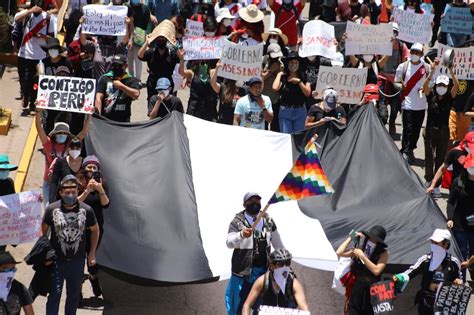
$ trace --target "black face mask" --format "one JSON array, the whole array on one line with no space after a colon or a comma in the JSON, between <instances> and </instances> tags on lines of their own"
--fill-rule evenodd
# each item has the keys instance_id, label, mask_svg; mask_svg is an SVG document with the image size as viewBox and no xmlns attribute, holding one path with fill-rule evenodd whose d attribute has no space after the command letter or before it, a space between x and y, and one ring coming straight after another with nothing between
<instances>
[{"instance_id":1,"label":"black face mask","mask_svg":"<svg viewBox=\"0 0 474 315\"><path fill-rule=\"evenodd\" d=\"M91 70L93 66L93 60L91 59L85 59L81 61L81 66L82 70L87 71Z\"/></svg>"},{"instance_id":2,"label":"black face mask","mask_svg":"<svg viewBox=\"0 0 474 315\"><path fill-rule=\"evenodd\" d=\"M167 43L165 42L167 41L158 41L157 43L157 47L161 49L164 49L165 48Z\"/></svg>"},{"instance_id":3,"label":"black face mask","mask_svg":"<svg viewBox=\"0 0 474 315\"><path fill-rule=\"evenodd\" d=\"M112 71L115 78L120 77L124 74L125 71L124 70L122 66L112 66Z\"/></svg>"},{"instance_id":4,"label":"black face mask","mask_svg":"<svg viewBox=\"0 0 474 315\"><path fill-rule=\"evenodd\" d=\"M252 216L256 215L260 212L261 206L261 204L259 203L254 203L246 206L246 209L245 209L248 214Z\"/></svg>"}]
</instances>

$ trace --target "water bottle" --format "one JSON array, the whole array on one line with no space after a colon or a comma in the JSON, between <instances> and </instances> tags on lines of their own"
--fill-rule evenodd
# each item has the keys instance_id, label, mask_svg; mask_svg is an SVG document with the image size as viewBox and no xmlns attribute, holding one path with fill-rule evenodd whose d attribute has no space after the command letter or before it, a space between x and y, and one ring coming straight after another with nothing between
<instances>
[{"instance_id":1,"label":"water bottle","mask_svg":"<svg viewBox=\"0 0 474 315\"><path fill-rule=\"evenodd\" d=\"M39 66L38 69L39 75L43 75L45 70L44 68L44 64L43 64L42 60L40 60L38 66Z\"/></svg>"}]
</instances>

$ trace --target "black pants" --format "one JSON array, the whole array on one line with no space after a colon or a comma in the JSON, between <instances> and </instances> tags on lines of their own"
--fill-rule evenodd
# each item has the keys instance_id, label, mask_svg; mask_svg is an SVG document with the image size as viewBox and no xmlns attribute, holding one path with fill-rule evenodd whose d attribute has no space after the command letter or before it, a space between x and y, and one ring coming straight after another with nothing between
<instances>
[{"instance_id":1,"label":"black pants","mask_svg":"<svg viewBox=\"0 0 474 315\"><path fill-rule=\"evenodd\" d=\"M417 293L416 302L418 305L418 314L421 315L433 315L434 309L435 298L435 294L431 292L427 291L420 291Z\"/></svg>"},{"instance_id":2,"label":"black pants","mask_svg":"<svg viewBox=\"0 0 474 315\"><path fill-rule=\"evenodd\" d=\"M24 104L28 105L28 104L32 105L35 101L37 92L33 88L34 84L37 80L37 72L36 67L39 61L38 60L34 60L22 58L19 58L18 64L18 68L20 81L20 85L24 97L23 100Z\"/></svg>"},{"instance_id":3,"label":"black pants","mask_svg":"<svg viewBox=\"0 0 474 315\"><path fill-rule=\"evenodd\" d=\"M402 110L402 122L403 126L402 137L402 145L401 152L404 153L413 152L416 147L417 141L418 141L425 113L425 110L418 110L420 111L412 110Z\"/></svg>"},{"instance_id":4,"label":"black pants","mask_svg":"<svg viewBox=\"0 0 474 315\"><path fill-rule=\"evenodd\" d=\"M439 167L443 164L447 151L449 139L449 129L448 125L440 127L435 127L427 125L427 126L423 134L424 138L425 152L425 180L428 182L432 181L435 173ZM437 188L441 183L441 181L435 184Z\"/></svg>"}]
</instances>

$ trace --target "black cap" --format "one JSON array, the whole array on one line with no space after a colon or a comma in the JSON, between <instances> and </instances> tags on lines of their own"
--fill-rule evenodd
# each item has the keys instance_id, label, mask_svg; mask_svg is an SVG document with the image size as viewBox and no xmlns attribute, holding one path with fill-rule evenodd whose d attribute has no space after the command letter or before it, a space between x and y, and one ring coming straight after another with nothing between
<instances>
[{"instance_id":1,"label":"black cap","mask_svg":"<svg viewBox=\"0 0 474 315\"><path fill-rule=\"evenodd\" d=\"M78 187L79 183L79 181L76 176L69 174L71 175L67 175L61 180L60 185L61 188L73 188ZM69 181L73 181L77 184L74 186L70 185L66 185L66 183Z\"/></svg>"},{"instance_id":2,"label":"black cap","mask_svg":"<svg viewBox=\"0 0 474 315\"><path fill-rule=\"evenodd\" d=\"M18 264L22 262L19 262L15 261L14 257L7 251L3 252L0 252L0 265L7 264Z\"/></svg>"},{"instance_id":3,"label":"black cap","mask_svg":"<svg viewBox=\"0 0 474 315\"><path fill-rule=\"evenodd\" d=\"M116 64L125 65L126 63L126 57L127 56L119 54L121 55L114 55L112 59L112 64Z\"/></svg>"}]
</instances>

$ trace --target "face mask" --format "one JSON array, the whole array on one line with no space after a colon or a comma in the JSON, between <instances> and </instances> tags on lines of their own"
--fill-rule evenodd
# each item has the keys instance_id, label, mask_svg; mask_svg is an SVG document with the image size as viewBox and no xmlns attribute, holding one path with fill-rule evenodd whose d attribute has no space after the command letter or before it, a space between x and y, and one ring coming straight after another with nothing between
<instances>
[{"instance_id":1,"label":"face mask","mask_svg":"<svg viewBox=\"0 0 474 315\"><path fill-rule=\"evenodd\" d=\"M284 292L285 292L286 284L290 271L290 267L288 266L282 266L284 267L277 268L273 270L273 276L281 291Z\"/></svg>"},{"instance_id":2,"label":"face mask","mask_svg":"<svg viewBox=\"0 0 474 315\"><path fill-rule=\"evenodd\" d=\"M114 77L121 77L124 73L125 72L122 66L112 66L112 70Z\"/></svg>"},{"instance_id":3,"label":"face mask","mask_svg":"<svg viewBox=\"0 0 474 315\"><path fill-rule=\"evenodd\" d=\"M474 176L474 167L471 167L466 169L469 175Z\"/></svg>"},{"instance_id":4,"label":"face mask","mask_svg":"<svg viewBox=\"0 0 474 315\"><path fill-rule=\"evenodd\" d=\"M436 244L431 244L431 248L432 256L430 261L429 270L433 271L438 268L446 256L446 254L447 250Z\"/></svg>"},{"instance_id":5,"label":"face mask","mask_svg":"<svg viewBox=\"0 0 474 315\"><path fill-rule=\"evenodd\" d=\"M246 206L246 211L249 215L253 216L258 214L260 212L261 206L259 203L255 203Z\"/></svg>"},{"instance_id":6,"label":"face mask","mask_svg":"<svg viewBox=\"0 0 474 315\"><path fill-rule=\"evenodd\" d=\"M365 254L368 256L371 256L369 255L373 254L374 250L376 246L376 243L373 242L369 240L370 241L367 241L365 250Z\"/></svg>"},{"instance_id":7,"label":"face mask","mask_svg":"<svg viewBox=\"0 0 474 315\"><path fill-rule=\"evenodd\" d=\"M169 90L168 89L166 90L160 90L159 93L163 94L163 98L166 98L169 94Z\"/></svg>"},{"instance_id":8,"label":"face mask","mask_svg":"<svg viewBox=\"0 0 474 315\"><path fill-rule=\"evenodd\" d=\"M413 54L411 54L410 57L411 62L414 62L415 63L419 61L420 60L420 56Z\"/></svg>"},{"instance_id":9,"label":"face mask","mask_svg":"<svg viewBox=\"0 0 474 315\"><path fill-rule=\"evenodd\" d=\"M277 44L278 43L278 39L272 38L273 39L269 39L269 43L272 44Z\"/></svg>"},{"instance_id":10,"label":"face mask","mask_svg":"<svg viewBox=\"0 0 474 315\"><path fill-rule=\"evenodd\" d=\"M8 178L9 174L9 171L7 170L4 170L0 171L0 180L4 180Z\"/></svg>"},{"instance_id":11,"label":"face mask","mask_svg":"<svg viewBox=\"0 0 474 315\"><path fill-rule=\"evenodd\" d=\"M299 65L295 65L293 64L288 66L288 70L293 73L297 71L298 71L299 67Z\"/></svg>"},{"instance_id":12,"label":"face mask","mask_svg":"<svg viewBox=\"0 0 474 315\"><path fill-rule=\"evenodd\" d=\"M437 94L441 96L446 94L448 89L446 88L448 87L437 86L436 89Z\"/></svg>"},{"instance_id":13,"label":"face mask","mask_svg":"<svg viewBox=\"0 0 474 315\"><path fill-rule=\"evenodd\" d=\"M13 279L15 278L16 268L13 268L13 270L0 272L0 299L6 302L12 285Z\"/></svg>"},{"instance_id":14,"label":"face mask","mask_svg":"<svg viewBox=\"0 0 474 315\"><path fill-rule=\"evenodd\" d=\"M81 151L79 150L71 150L70 149L69 154L73 159L75 159L80 155Z\"/></svg>"},{"instance_id":15,"label":"face mask","mask_svg":"<svg viewBox=\"0 0 474 315\"><path fill-rule=\"evenodd\" d=\"M223 19L222 24L223 22L223 25L227 27L231 25L232 23L233 22L229 19Z\"/></svg>"},{"instance_id":16,"label":"face mask","mask_svg":"<svg viewBox=\"0 0 474 315\"><path fill-rule=\"evenodd\" d=\"M204 32L205 36L208 37L214 37L215 36L215 32Z\"/></svg>"},{"instance_id":17,"label":"face mask","mask_svg":"<svg viewBox=\"0 0 474 315\"><path fill-rule=\"evenodd\" d=\"M161 49L164 49L166 46L166 41L158 41L157 43L157 47Z\"/></svg>"},{"instance_id":18,"label":"face mask","mask_svg":"<svg viewBox=\"0 0 474 315\"><path fill-rule=\"evenodd\" d=\"M59 54L59 50L57 49L50 49L49 48L48 53L51 58L56 58Z\"/></svg>"},{"instance_id":19,"label":"face mask","mask_svg":"<svg viewBox=\"0 0 474 315\"><path fill-rule=\"evenodd\" d=\"M247 33L242 33L241 38L245 39L249 39L247 38L249 37Z\"/></svg>"},{"instance_id":20,"label":"face mask","mask_svg":"<svg viewBox=\"0 0 474 315\"><path fill-rule=\"evenodd\" d=\"M59 135L56 135L55 138L56 142L60 144L61 144L65 143L67 139L67 135L62 135L63 134Z\"/></svg>"},{"instance_id":21,"label":"face mask","mask_svg":"<svg viewBox=\"0 0 474 315\"><path fill-rule=\"evenodd\" d=\"M85 71L91 70L93 66L93 60L91 59L86 59L81 61L81 68Z\"/></svg>"},{"instance_id":22,"label":"face mask","mask_svg":"<svg viewBox=\"0 0 474 315\"><path fill-rule=\"evenodd\" d=\"M364 62L368 63L373 61L373 57L374 59L373 55L363 55L363 58Z\"/></svg>"},{"instance_id":23,"label":"face mask","mask_svg":"<svg viewBox=\"0 0 474 315\"><path fill-rule=\"evenodd\" d=\"M323 102L324 106L329 110L333 110L336 106L337 100L336 101L336 96L334 94L330 93L331 94L327 95Z\"/></svg>"},{"instance_id":24,"label":"face mask","mask_svg":"<svg viewBox=\"0 0 474 315\"><path fill-rule=\"evenodd\" d=\"M63 199L64 204L70 206L76 203L77 201L77 195L73 194L68 194L70 195L66 195L62 196L62 201Z\"/></svg>"}]
</instances>

